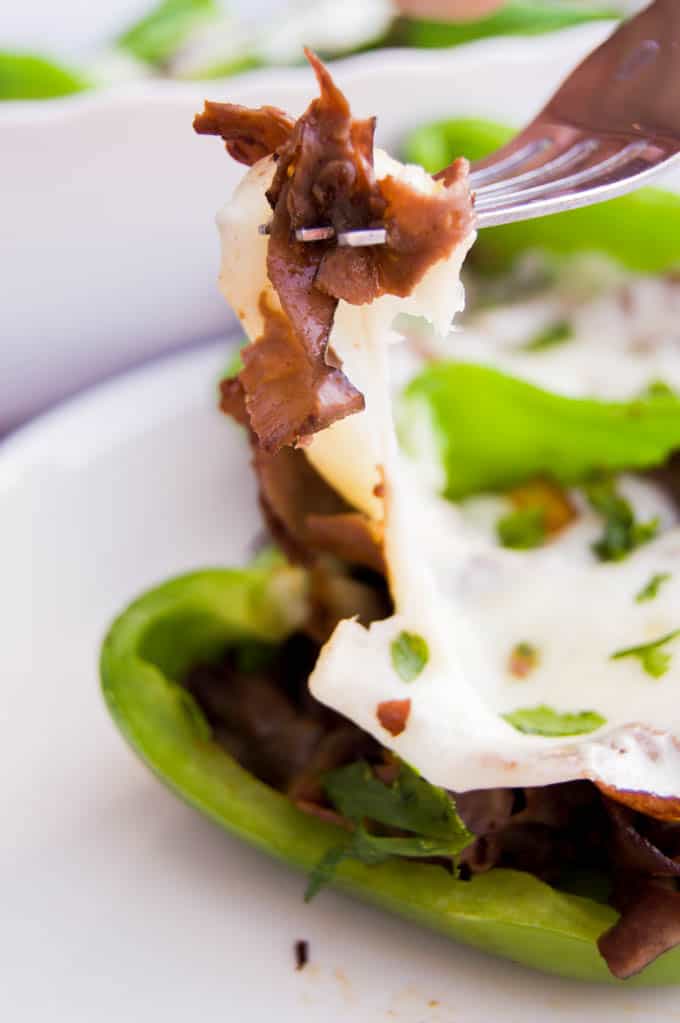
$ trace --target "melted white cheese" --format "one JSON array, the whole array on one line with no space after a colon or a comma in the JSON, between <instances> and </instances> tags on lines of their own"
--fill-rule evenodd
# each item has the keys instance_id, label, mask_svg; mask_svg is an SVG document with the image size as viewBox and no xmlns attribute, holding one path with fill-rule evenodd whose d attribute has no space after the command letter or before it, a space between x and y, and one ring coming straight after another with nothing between
<instances>
[{"instance_id":1,"label":"melted white cheese","mask_svg":"<svg viewBox=\"0 0 680 1023\"><path fill-rule=\"evenodd\" d=\"M537 551L515 552L499 548L489 525L499 499L480 499L458 507L437 498L399 452L391 412L388 356L395 316L403 312L427 317L442 334L464 302L459 271L473 235L446 260L435 265L407 300L386 296L363 308L339 303L330 340L348 376L366 397L366 411L341 421L315 437L305 452L320 473L355 506L385 523L385 551L396 614L365 629L356 620L342 621L322 652L309 684L315 697L350 718L421 771L432 782L457 790L496 786L548 784L583 777L664 796L680 794L680 746L667 733L680 736L680 640L668 673L658 681L645 674L638 659L610 660L616 650L655 639L680 626L680 537L669 502L653 486L631 479L622 486L642 519L658 514L666 531L619 564L597 563L589 545L601 533L602 523L587 511L553 543ZM262 331L257 299L264 288L272 291L266 279L266 240L257 235L257 225L268 216L264 193L274 168L267 159L252 169L219 218L223 250L221 285L252 339ZM563 711L597 710L608 723L592 736L553 740L519 733L500 717L508 710L541 704ZM390 659L390 645L402 629L425 636L431 655L421 675L409 685L400 679ZM380 702L408 698L412 702L406 729L395 738L381 726L375 712ZM376 150L376 175L397 174L424 191L442 187L417 168L404 168ZM522 640L540 649L539 666L520 681L508 671L509 653ZM590 347L571 345L576 393L607 391L591 381ZM637 604L635 594L658 572L674 573L655 600ZM449 351L458 358L466 345L456 334ZM385 475L386 498L375 497L374 486ZM504 366L499 346L486 358ZM626 350L616 352L617 363L626 362ZM622 393L632 386L627 376Z\"/></svg>"}]
</instances>

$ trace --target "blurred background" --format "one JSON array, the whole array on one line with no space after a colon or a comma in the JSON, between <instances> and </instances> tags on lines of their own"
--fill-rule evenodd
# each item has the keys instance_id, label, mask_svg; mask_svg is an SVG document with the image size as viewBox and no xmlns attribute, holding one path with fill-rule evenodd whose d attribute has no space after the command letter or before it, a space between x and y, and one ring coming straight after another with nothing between
<instances>
[{"instance_id":1,"label":"blurred background","mask_svg":"<svg viewBox=\"0 0 680 1023\"><path fill-rule=\"evenodd\" d=\"M645 4L627 0L218 0L26 0L0 4L0 133L4 153L0 168L0 378L3 382L0 436L51 405L91 384L158 355L230 332L236 325L214 285L219 256L213 216L239 177L219 146L192 137L191 117L206 95L252 104L296 102L301 90L285 91L308 73L302 69L302 45L309 45L328 61L354 56L370 78L353 93L348 65L337 72L359 109L379 113L379 138L397 152L406 133L422 124L424 107L432 120L459 115L504 116L503 104L484 100L484 82L474 81L474 99L430 91L419 99L409 84L410 68L443 70L472 44L483 48L529 36L533 53L546 54L550 38L576 32L578 43L554 64L546 57L545 79L511 107L525 118L566 71L611 29L612 20ZM412 157L433 168L446 162L451 141L441 132L423 136ZM391 75L396 76L399 105L386 89Z\"/></svg>"},{"instance_id":2,"label":"blurred background","mask_svg":"<svg viewBox=\"0 0 680 1023\"><path fill-rule=\"evenodd\" d=\"M47 97L153 75L186 79L236 74L258 67L299 62L302 40L330 58L376 48L393 46L446 47L493 35L542 33L599 18L619 15L645 5L639 0L398 0L159 0L28 0L20 5L4 4L0 19L0 99Z\"/></svg>"}]
</instances>

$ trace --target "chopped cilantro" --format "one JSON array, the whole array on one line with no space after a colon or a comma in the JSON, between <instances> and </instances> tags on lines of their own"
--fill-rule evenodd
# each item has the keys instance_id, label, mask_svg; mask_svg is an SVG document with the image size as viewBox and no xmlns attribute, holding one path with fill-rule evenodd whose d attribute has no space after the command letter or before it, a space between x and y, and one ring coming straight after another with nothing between
<instances>
[{"instance_id":1,"label":"chopped cilantro","mask_svg":"<svg viewBox=\"0 0 680 1023\"><path fill-rule=\"evenodd\" d=\"M671 573L666 572L654 574L647 583L638 593L635 598L636 602L640 603L648 601L656 598L662 585L671 578Z\"/></svg>"},{"instance_id":2,"label":"chopped cilantro","mask_svg":"<svg viewBox=\"0 0 680 1023\"><path fill-rule=\"evenodd\" d=\"M537 332L530 340L523 345L521 350L528 352L537 352L552 348L562 344L572 339L574 332L571 323L567 320L559 320Z\"/></svg>"},{"instance_id":3,"label":"chopped cilantro","mask_svg":"<svg viewBox=\"0 0 680 1023\"><path fill-rule=\"evenodd\" d=\"M657 679L665 675L670 666L671 655L663 650L664 646L680 635L680 628L666 634L655 640L617 651L611 655L612 661L632 656L639 659L644 671L652 677Z\"/></svg>"},{"instance_id":4,"label":"chopped cilantro","mask_svg":"<svg viewBox=\"0 0 680 1023\"><path fill-rule=\"evenodd\" d=\"M401 631L397 637L392 642L390 647L392 663L397 673L403 681L409 683L415 680L422 672L429 659L429 650L426 640L421 635L405 631Z\"/></svg>"},{"instance_id":5,"label":"chopped cilantro","mask_svg":"<svg viewBox=\"0 0 680 1023\"><path fill-rule=\"evenodd\" d=\"M499 541L505 547L517 550L526 550L541 546L545 541L546 536L545 509L533 506L514 510L501 517L498 521L496 527Z\"/></svg>"},{"instance_id":6,"label":"chopped cilantro","mask_svg":"<svg viewBox=\"0 0 680 1023\"><path fill-rule=\"evenodd\" d=\"M633 510L629 502L616 491L615 483L611 477L601 477L588 484L585 488L586 496L591 506L605 521L604 533L601 538L592 545L593 550L601 561L618 561L624 559L635 549L653 539L658 532L659 522L657 518L641 523L636 521Z\"/></svg>"},{"instance_id":7,"label":"chopped cilantro","mask_svg":"<svg viewBox=\"0 0 680 1023\"><path fill-rule=\"evenodd\" d=\"M457 814L453 800L444 790L430 784L405 763L400 764L398 777L389 785L380 781L366 762L358 761L329 773L323 777L323 785L329 802L356 827L346 842L330 849L311 873L305 897L308 902L325 884L330 882L339 864L345 859L355 859L367 865L382 863L390 857L425 858L435 856L454 857L475 838ZM368 830L368 821L378 824L383 832L388 827L410 835L377 835Z\"/></svg>"},{"instance_id":8,"label":"chopped cilantro","mask_svg":"<svg viewBox=\"0 0 680 1023\"><path fill-rule=\"evenodd\" d=\"M596 730L606 723L606 719L594 711L569 712L561 713L546 705L540 705L532 708L522 708L503 715L505 720L520 732L548 737L559 737L586 734Z\"/></svg>"}]
</instances>

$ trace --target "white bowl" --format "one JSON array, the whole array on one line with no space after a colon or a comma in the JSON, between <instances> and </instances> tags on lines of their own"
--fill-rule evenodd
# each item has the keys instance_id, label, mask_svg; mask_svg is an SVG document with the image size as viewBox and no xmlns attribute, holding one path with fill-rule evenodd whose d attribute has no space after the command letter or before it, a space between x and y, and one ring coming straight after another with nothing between
<instances>
[{"instance_id":1,"label":"white bowl","mask_svg":"<svg viewBox=\"0 0 680 1023\"><path fill-rule=\"evenodd\" d=\"M150 83L48 102L9 103L1 106L0 235L0 432L56 400L97 379L165 351L214 336L235 323L216 290L218 242L213 218L243 171L227 157L219 141L194 136L190 120L205 96L252 105L272 102L297 114L315 93L311 73L305 68L258 72L219 82L194 84ZM570 68L611 29L601 22L544 37L494 39L447 51L380 51L335 64L334 72L359 115L378 114L378 137L389 149L397 146L407 130L429 119L452 115L478 115L520 124L535 112Z\"/></svg>"}]
</instances>

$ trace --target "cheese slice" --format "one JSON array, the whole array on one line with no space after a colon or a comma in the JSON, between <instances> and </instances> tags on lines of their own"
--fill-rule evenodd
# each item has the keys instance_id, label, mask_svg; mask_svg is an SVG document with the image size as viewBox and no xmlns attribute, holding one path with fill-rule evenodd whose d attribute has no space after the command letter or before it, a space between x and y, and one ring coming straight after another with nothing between
<instances>
[{"instance_id":1,"label":"cheese slice","mask_svg":"<svg viewBox=\"0 0 680 1023\"><path fill-rule=\"evenodd\" d=\"M434 265L406 300L387 295L366 306L338 305L330 341L349 379L365 395L366 409L316 435L304 452L319 473L353 505L384 525L385 553L395 614L366 628L353 620L342 621L322 651L309 683L313 696L357 723L436 784L459 791L477 788L542 785L585 777L622 791L651 793L663 800L680 796L680 646L663 678L650 678L636 656L612 660L615 651L656 639L680 627L680 535L672 505L657 487L634 479L623 480L624 491L641 518L659 517L663 527L658 538L619 563L598 563L589 548L602 526L588 510L551 545L520 553L500 548L487 523L502 499L481 499L458 506L443 501L432 489L432 473L417 472L399 450L393 422L390 371L395 319L401 312L424 317L444 336L465 301L459 271L475 235L471 233L448 258ZM257 226L269 216L264 193L274 172L270 158L255 164L218 218L222 241L221 287L253 340L263 329L258 300L263 289L278 304L266 274L266 239L257 234ZM519 732L502 717L513 710L544 705L562 712L597 711L605 724L588 736L553 738ZM420 675L407 684L395 669L390 648L403 631L424 637L430 655ZM375 164L378 180L390 173L425 191L443 187L419 168L403 166L376 149ZM410 700L405 728L395 736L381 724L377 709L382 702ZM519 641L529 643L540 652L535 669L520 680L509 668L512 650ZM671 572L656 600L639 603L634 598L652 575ZM451 354L456 355L456 335L450 340Z\"/></svg>"}]
</instances>

